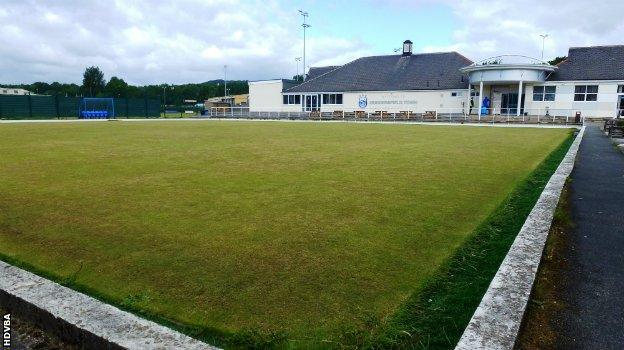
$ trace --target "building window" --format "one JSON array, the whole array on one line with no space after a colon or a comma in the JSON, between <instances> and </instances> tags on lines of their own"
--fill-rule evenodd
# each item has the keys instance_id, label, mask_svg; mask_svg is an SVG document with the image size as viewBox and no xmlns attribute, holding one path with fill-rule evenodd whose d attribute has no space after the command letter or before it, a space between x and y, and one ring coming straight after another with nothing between
<instances>
[{"instance_id":1,"label":"building window","mask_svg":"<svg viewBox=\"0 0 624 350\"><path fill-rule=\"evenodd\" d=\"M472 89L471 92L471 97L478 97L480 93L480 91L476 89Z\"/></svg>"},{"instance_id":2,"label":"building window","mask_svg":"<svg viewBox=\"0 0 624 350\"><path fill-rule=\"evenodd\" d=\"M576 85L575 90L574 101L597 101L598 85Z\"/></svg>"},{"instance_id":3,"label":"building window","mask_svg":"<svg viewBox=\"0 0 624 350\"><path fill-rule=\"evenodd\" d=\"M342 104L343 102L343 94L323 94L322 97L322 103L325 104Z\"/></svg>"},{"instance_id":4,"label":"building window","mask_svg":"<svg viewBox=\"0 0 624 350\"><path fill-rule=\"evenodd\" d=\"M533 101L555 101L556 86L535 86L533 89Z\"/></svg>"},{"instance_id":5,"label":"building window","mask_svg":"<svg viewBox=\"0 0 624 350\"><path fill-rule=\"evenodd\" d=\"M624 85L618 85L618 94L624 94Z\"/></svg>"},{"instance_id":6,"label":"building window","mask_svg":"<svg viewBox=\"0 0 624 350\"><path fill-rule=\"evenodd\" d=\"M300 105L301 103L301 95L283 95L283 104L288 105Z\"/></svg>"}]
</instances>

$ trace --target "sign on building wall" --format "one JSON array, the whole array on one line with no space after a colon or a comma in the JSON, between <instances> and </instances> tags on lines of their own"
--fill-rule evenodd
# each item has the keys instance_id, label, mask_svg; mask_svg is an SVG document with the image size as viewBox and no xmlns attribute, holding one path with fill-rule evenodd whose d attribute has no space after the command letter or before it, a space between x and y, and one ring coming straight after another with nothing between
<instances>
[{"instance_id":1,"label":"sign on building wall","mask_svg":"<svg viewBox=\"0 0 624 350\"><path fill-rule=\"evenodd\" d=\"M358 102L358 106L361 108L366 108L368 103L367 102L367 96L365 95L360 95Z\"/></svg>"}]
</instances>

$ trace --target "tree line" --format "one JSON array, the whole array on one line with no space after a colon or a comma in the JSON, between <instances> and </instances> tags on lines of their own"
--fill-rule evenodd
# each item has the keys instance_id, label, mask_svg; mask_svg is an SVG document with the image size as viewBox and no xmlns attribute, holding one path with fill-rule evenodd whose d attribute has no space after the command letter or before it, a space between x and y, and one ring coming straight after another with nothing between
<instances>
[{"instance_id":1,"label":"tree line","mask_svg":"<svg viewBox=\"0 0 624 350\"><path fill-rule=\"evenodd\" d=\"M224 96L224 80L213 80L201 83L194 83L174 85L170 84L165 84L138 86L128 84L121 78L114 76L107 81L99 67L86 67L83 77L82 85L55 82L51 83L43 82L37 82L30 84L6 85L6 87L25 89L35 94L50 95L93 97L140 98L159 98L162 102L164 92L167 105L182 105L184 100L194 100L201 101L213 97ZM229 95L242 94L248 93L248 86L247 81L239 80L227 80L227 87Z\"/></svg>"}]
</instances>

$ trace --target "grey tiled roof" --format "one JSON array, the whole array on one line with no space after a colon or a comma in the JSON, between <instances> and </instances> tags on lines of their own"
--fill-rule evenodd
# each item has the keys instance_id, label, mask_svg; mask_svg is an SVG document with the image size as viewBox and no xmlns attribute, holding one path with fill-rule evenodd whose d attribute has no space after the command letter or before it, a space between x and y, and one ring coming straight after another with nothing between
<instances>
[{"instance_id":1,"label":"grey tiled roof","mask_svg":"<svg viewBox=\"0 0 624 350\"><path fill-rule=\"evenodd\" d=\"M312 67L308 70L307 79L312 79L329 72L341 66L325 66L323 67Z\"/></svg>"},{"instance_id":2,"label":"grey tiled roof","mask_svg":"<svg viewBox=\"0 0 624 350\"><path fill-rule=\"evenodd\" d=\"M597 80L624 80L624 45L617 45L613 46L575 47L569 49L568 58L564 61L557 65L559 70L549 77L549 81Z\"/></svg>"},{"instance_id":3,"label":"grey tiled roof","mask_svg":"<svg viewBox=\"0 0 624 350\"><path fill-rule=\"evenodd\" d=\"M418 90L459 89L467 88L469 79L458 70L473 63L470 60L456 52L440 53L414 54L410 56L394 55L364 57L339 67L325 74L309 79L305 82L287 90L289 92L332 92L355 91L385 91Z\"/></svg>"}]
</instances>

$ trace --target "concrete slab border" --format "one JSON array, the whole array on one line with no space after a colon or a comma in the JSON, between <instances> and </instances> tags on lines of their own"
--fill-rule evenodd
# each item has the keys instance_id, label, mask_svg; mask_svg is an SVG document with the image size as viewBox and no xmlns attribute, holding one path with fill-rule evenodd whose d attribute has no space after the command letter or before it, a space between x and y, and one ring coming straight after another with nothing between
<instances>
[{"instance_id":1,"label":"concrete slab border","mask_svg":"<svg viewBox=\"0 0 624 350\"><path fill-rule=\"evenodd\" d=\"M20 315L63 339L76 343L83 348L96 349L218 349L173 330L119 309L78 292L4 262L0 260L0 304L13 310L18 309Z\"/></svg>"},{"instance_id":2,"label":"concrete slab border","mask_svg":"<svg viewBox=\"0 0 624 350\"><path fill-rule=\"evenodd\" d=\"M473 315L461 338L456 346L455 350L500 349L513 349L533 286L534 281L560 195L566 180L572 171L577 153L586 127L582 127L562 161L548 182L534 207L530 213L496 274L490 284L480 304Z\"/></svg>"}]
</instances>

